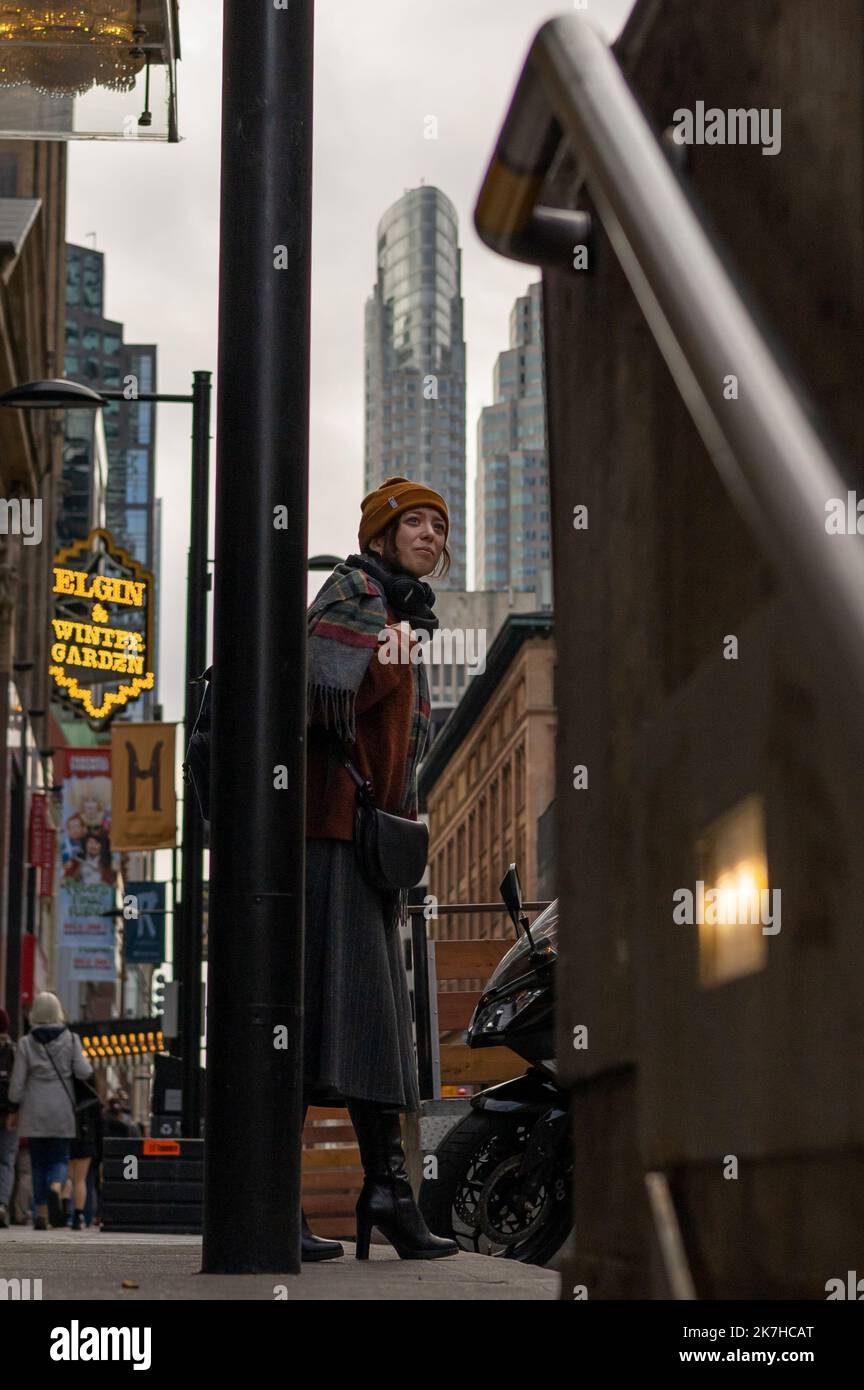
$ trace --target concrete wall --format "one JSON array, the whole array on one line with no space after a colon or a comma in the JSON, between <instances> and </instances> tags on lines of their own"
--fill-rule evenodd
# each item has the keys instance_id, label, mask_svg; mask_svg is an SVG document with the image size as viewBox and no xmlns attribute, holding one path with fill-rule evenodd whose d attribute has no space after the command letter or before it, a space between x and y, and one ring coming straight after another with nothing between
<instances>
[{"instance_id":1,"label":"concrete wall","mask_svg":"<svg viewBox=\"0 0 864 1390\"><path fill-rule=\"evenodd\" d=\"M644 1173L659 1167L669 1178L700 1296L825 1298L825 1281L860 1265L864 1096L859 1070L864 1034L864 977L861 717L847 690L815 659L811 642L723 490L601 228L588 271L543 275L555 562L558 735L558 856L563 929L558 1054L573 1095L576 1231L565 1266L564 1289L584 1282L590 1297L666 1297L644 1189ZM717 0L656 0L639 6L619 44L622 64L658 133L669 126L678 107L780 107L783 149L772 157L751 146L693 146L683 175L774 344L824 420L851 487L861 481L864 284L862 197L862 10L853 0L721 3ZM783 892L782 931L769 939L765 969L713 988L699 986L696 929L672 924L672 892L698 878L697 840L709 821L754 791L765 799L770 882ZM573 160L567 159L543 202L593 210ZM573 765L589 766L589 789L573 790ZM572 1048L574 1025L588 1024L588 1050ZM726 634L739 637L739 660L722 659ZM573 531L576 504L589 506L589 529ZM739 1178L723 1178L728 1155L738 1157Z\"/></svg>"}]
</instances>

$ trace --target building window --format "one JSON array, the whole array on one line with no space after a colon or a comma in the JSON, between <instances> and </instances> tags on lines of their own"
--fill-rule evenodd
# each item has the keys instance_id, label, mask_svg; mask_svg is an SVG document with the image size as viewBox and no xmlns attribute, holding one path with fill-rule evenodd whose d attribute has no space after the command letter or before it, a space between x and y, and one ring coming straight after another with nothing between
<instances>
[{"instance_id":1,"label":"building window","mask_svg":"<svg viewBox=\"0 0 864 1390\"><path fill-rule=\"evenodd\" d=\"M515 808L517 812L523 808L525 795L525 780L524 776L525 758L524 745L520 745L516 750L515 759Z\"/></svg>"},{"instance_id":2,"label":"building window","mask_svg":"<svg viewBox=\"0 0 864 1390\"><path fill-rule=\"evenodd\" d=\"M80 282L81 270L80 259L70 251L67 255L66 266L66 303L73 307L80 304Z\"/></svg>"},{"instance_id":3,"label":"building window","mask_svg":"<svg viewBox=\"0 0 864 1390\"><path fill-rule=\"evenodd\" d=\"M89 255L84 257L83 276L83 303L86 308L96 313L102 312L101 274L100 259Z\"/></svg>"},{"instance_id":4,"label":"building window","mask_svg":"<svg viewBox=\"0 0 864 1390\"><path fill-rule=\"evenodd\" d=\"M129 449L126 453L126 503L146 505L148 501L148 455L146 450L136 449Z\"/></svg>"},{"instance_id":5,"label":"building window","mask_svg":"<svg viewBox=\"0 0 864 1390\"><path fill-rule=\"evenodd\" d=\"M0 152L0 197L13 198L17 197L17 183L18 157L15 153Z\"/></svg>"}]
</instances>

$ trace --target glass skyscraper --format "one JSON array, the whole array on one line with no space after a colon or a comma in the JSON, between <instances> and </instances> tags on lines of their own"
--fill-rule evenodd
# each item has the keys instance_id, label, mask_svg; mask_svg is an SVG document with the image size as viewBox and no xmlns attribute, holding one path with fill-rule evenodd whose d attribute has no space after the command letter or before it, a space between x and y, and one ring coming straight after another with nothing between
<instances>
[{"instance_id":1,"label":"glass skyscraper","mask_svg":"<svg viewBox=\"0 0 864 1390\"><path fill-rule=\"evenodd\" d=\"M127 389L144 393L156 392L157 346L132 344L123 341L123 325L104 316L104 254L89 248L66 244L66 286L65 375L95 389ZM108 458L105 503L106 526L118 544L156 576L156 595L159 591L159 552L155 521L155 404L133 399L108 402L102 413ZM86 486L92 486L90 419L82 430L80 418L93 412L69 411L65 429L64 476L69 490L58 525L58 539L64 541L86 537L89 527L85 513L91 502L82 495ZM141 707L146 718L151 717L155 693L146 692ZM158 601L154 625L155 646L158 652Z\"/></svg>"},{"instance_id":2,"label":"glass skyscraper","mask_svg":"<svg viewBox=\"0 0 864 1390\"><path fill-rule=\"evenodd\" d=\"M449 543L454 560L448 577L435 581L437 588L464 589L466 585L465 499L466 487L465 422L465 352L457 214L450 200L437 188L424 185L408 191L386 211L377 228L377 280L365 309L365 491L370 491L391 475L405 475L438 491L447 501L450 519Z\"/></svg>"},{"instance_id":3,"label":"glass skyscraper","mask_svg":"<svg viewBox=\"0 0 864 1390\"><path fill-rule=\"evenodd\" d=\"M476 539L476 582L479 589L535 590L538 609L551 607L551 537L548 462L546 447L544 361L541 282L536 282L516 301L510 315L510 347L499 354L494 371L494 403L482 410L478 426L475 496Z\"/></svg>"},{"instance_id":4,"label":"glass skyscraper","mask_svg":"<svg viewBox=\"0 0 864 1390\"><path fill-rule=\"evenodd\" d=\"M65 375L95 389L132 387L135 382L140 393L156 391L156 346L132 345L123 342L123 324L104 318L104 255L91 249L67 244ZM120 402L112 401L103 410L109 461L106 506L107 525L117 541L147 569L156 568L153 528L155 458L155 405L132 400Z\"/></svg>"}]
</instances>

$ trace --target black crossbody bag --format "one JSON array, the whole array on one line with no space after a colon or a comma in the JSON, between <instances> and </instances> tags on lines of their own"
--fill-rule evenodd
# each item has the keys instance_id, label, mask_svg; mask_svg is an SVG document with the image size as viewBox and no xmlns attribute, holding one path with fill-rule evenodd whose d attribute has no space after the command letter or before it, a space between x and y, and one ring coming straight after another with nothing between
<instances>
[{"instance_id":1,"label":"black crossbody bag","mask_svg":"<svg viewBox=\"0 0 864 1390\"><path fill-rule=\"evenodd\" d=\"M384 892L395 892L415 886L422 878L428 858L428 828L425 823L385 812L375 806L373 783L359 772L342 744L334 735L334 743L338 749L339 759L351 776L358 791L354 821L354 848L362 877L373 887Z\"/></svg>"}]
</instances>

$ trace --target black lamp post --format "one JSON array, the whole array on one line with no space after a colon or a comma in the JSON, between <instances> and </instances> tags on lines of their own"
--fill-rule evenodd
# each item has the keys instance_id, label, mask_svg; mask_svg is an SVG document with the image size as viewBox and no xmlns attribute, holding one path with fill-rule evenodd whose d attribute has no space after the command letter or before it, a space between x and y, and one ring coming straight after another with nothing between
<instances>
[{"instance_id":1,"label":"black lamp post","mask_svg":"<svg viewBox=\"0 0 864 1390\"><path fill-rule=\"evenodd\" d=\"M205 1272L300 1272L303 930L305 825L305 636L306 632L313 0L294 0L285 8L224 0L222 154L214 620L213 758L203 1268ZM275 508L286 508L288 528L274 526ZM287 791L273 778L276 764L286 769Z\"/></svg>"},{"instance_id":2,"label":"black lamp post","mask_svg":"<svg viewBox=\"0 0 864 1390\"><path fill-rule=\"evenodd\" d=\"M192 460L190 526L187 581L186 684L183 721L187 739L197 712L197 680L206 665L207 629L206 625L208 580L207 561L211 372L195 371L191 395L141 392L131 396L120 390L96 390L75 381L60 379L41 380L18 385L0 396L0 405L22 409L101 409L110 401L190 404L192 408ZM183 1130L193 1139L200 1136L201 1102L200 1073L201 999L200 983L202 940L204 828L192 795L183 795L181 907L175 919L175 973L182 983L181 1006L181 1044L183 1064Z\"/></svg>"}]
</instances>

